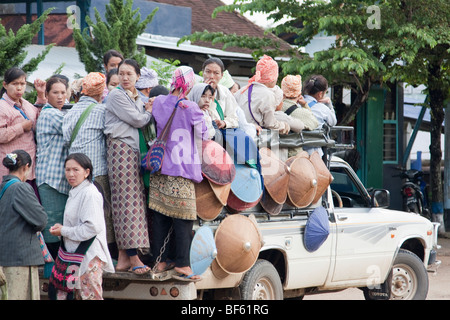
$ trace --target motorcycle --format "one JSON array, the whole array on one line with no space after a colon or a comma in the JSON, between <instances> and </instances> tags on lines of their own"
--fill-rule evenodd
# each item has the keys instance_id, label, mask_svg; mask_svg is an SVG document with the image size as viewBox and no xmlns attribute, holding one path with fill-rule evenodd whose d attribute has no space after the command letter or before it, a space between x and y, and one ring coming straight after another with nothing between
<instances>
[{"instance_id":1,"label":"motorcycle","mask_svg":"<svg viewBox=\"0 0 450 320\"><path fill-rule=\"evenodd\" d=\"M403 169L399 169L401 170L400 174L394 176L396 176L406 180L401 188L401 192L403 199L403 210L409 212L413 212L421 215L430 220L431 220L431 211L428 206L429 203L427 193L423 191L425 191L426 186L422 179L423 173L422 171L414 169L405 170Z\"/></svg>"}]
</instances>

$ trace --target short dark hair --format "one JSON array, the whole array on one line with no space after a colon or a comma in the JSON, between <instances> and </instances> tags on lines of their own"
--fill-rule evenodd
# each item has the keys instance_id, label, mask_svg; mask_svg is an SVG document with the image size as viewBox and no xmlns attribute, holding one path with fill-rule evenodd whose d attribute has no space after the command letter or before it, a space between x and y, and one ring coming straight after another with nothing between
<instances>
[{"instance_id":1,"label":"short dark hair","mask_svg":"<svg viewBox=\"0 0 450 320\"><path fill-rule=\"evenodd\" d=\"M132 59L125 59L120 62L118 66L118 70L120 69L121 65L126 64L132 66L135 70L136 74L141 75L140 71L140 67L136 60Z\"/></svg>"},{"instance_id":2,"label":"short dark hair","mask_svg":"<svg viewBox=\"0 0 450 320\"><path fill-rule=\"evenodd\" d=\"M207 65L215 63L216 64L221 68L221 72L223 73L225 69L224 65L221 59L213 57L211 57L204 61L203 65L202 66L202 70L204 70L205 69Z\"/></svg>"},{"instance_id":3,"label":"short dark hair","mask_svg":"<svg viewBox=\"0 0 450 320\"><path fill-rule=\"evenodd\" d=\"M13 81L19 78L24 77L26 78L26 73L21 69L16 67L12 67L5 72L3 80L6 84L8 84ZM0 92L0 99L6 91L6 90L3 86Z\"/></svg>"},{"instance_id":4,"label":"short dark hair","mask_svg":"<svg viewBox=\"0 0 450 320\"><path fill-rule=\"evenodd\" d=\"M67 157L64 164L66 165L67 161L72 160L76 161L84 170L89 169L90 171L89 175L87 178L91 183L93 179L93 166L91 161L89 157L86 155L82 153L72 153Z\"/></svg>"},{"instance_id":5,"label":"short dark hair","mask_svg":"<svg viewBox=\"0 0 450 320\"><path fill-rule=\"evenodd\" d=\"M215 92L215 90L211 85L207 85L206 87L205 85L204 91L203 89L202 95L206 93L208 90L210 91L213 96Z\"/></svg>"},{"instance_id":6,"label":"short dark hair","mask_svg":"<svg viewBox=\"0 0 450 320\"><path fill-rule=\"evenodd\" d=\"M124 58L122 54L116 50L112 49L106 52L103 57L103 61L104 65L107 65L109 61L112 57L117 57L122 59L123 62Z\"/></svg>"},{"instance_id":7,"label":"short dark hair","mask_svg":"<svg viewBox=\"0 0 450 320\"><path fill-rule=\"evenodd\" d=\"M2 161L2 163L10 172L14 172L18 170L19 168L28 164L30 166L32 165L32 161L31 157L26 151L19 149L15 150L8 154L6 156Z\"/></svg>"},{"instance_id":8,"label":"short dark hair","mask_svg":"<svg viewBox=\"0 0 450 320\"><path fill-rule=\"evenodd\" d=\"M114 68L110 70L109 70L106 76L106 84L110 84L109 83L113 75L117 75L118 73L118 68Z\"/></svg>"},{"instance_id":9,"label":"short dark hair","mask_svg":"<svg viewBox=\"0 0 450 320\"><path fill-rule=\"evenodd\" d=\"M303 86L303 93L309 95L314 95L319 92L326 91L328 88L328 82L324 76L320 75L311 75L305 82Z\"/></svg>"},{"instance_id":10,"label":"short dark hair","mask_svg":"<svg viewBox=\"0 0 450 320\"><path fill-rule=\"evenodd\" d=\"M165 87L162 85L158 85L151 89L149 96L149 98L155 97L161 95L167 95L169 94L169 90Z\"/></svg>"}]
</instances>

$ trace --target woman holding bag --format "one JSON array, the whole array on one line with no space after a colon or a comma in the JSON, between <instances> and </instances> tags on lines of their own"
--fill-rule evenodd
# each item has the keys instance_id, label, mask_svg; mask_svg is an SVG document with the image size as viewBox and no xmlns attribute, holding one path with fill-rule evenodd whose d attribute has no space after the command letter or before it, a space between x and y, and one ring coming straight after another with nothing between
<instances>
[{"instance_id":1,"label":"woman holding bag","mask_svg":"<svg viewBox=\"0 0 450 320\"><path fill-rule=\"evenodd\" d=\"M65 161L65 175L72 188L69 194L64 215L64 225L56 224L50 228L50 233L55 236L62 236L66 252L74 253L81 243L86 242L93 242L89 245L79 268L79 282L75 284L74 289L79 289L80 296L82 300L102 300L102 271L114 272L111 256L110 256L106 239L106 229L103 208L103 197L93 182L93 165L89 158L85 155L81 153L73 153L68 156ZM58 290L55 297L59 300L65 300L68 294L64 291ZM58 266L58 259L54 264Z\"/></svg>"},{"instance_id":2,"label":"woman holding bag","mask_svg":"<svg viewBox=\"0 0 450 320\"><path fill-rule=\"evenodd\" d=\"M106 103L105 122L105 128L104 132L107 137L107 156L108 174L111 191L111 199L112 215L116 241L119 252L116 271L130 271L139 275L148 273L151 269L141 261L138 255L137 248L150 248L144 189L142 178L140 171L141 163L139 130L150 122L152 115L150 106L145 109L135 85L140 76L140 68L136 61L128 58L119 64L118 70L120 83L119 87L110 92Z\"/></svg>"},{"instance_id":3,"label":"woman holding bag","mask_svg":"<svg viewBox=\"0 0 450 320\"><path fill-rule=\"evenodd\" d=\"M43 230L47 222L47 215L44 209L40 204L32 187L25 182L32 167L31 156L23 150L15 150L10 153L2 160L3 166L8 169L9 174L5 175L0 186L0 194L3 193L0 200L0 263L6 276L8 300L39 300L39 285L38 266L44 264L44 260L36 233Z\"/></svg>"},{"instance_id":4,"label":"woman holding bag","mask_svg":"<svg viewBox=\"0 0 450 320\"><path fill-rule=\"evenodd\" d=\"M149 207L153 213L153 235L152 250L153 256L159 263L154 267L157 272L164 271L173 267L180 275L181 279L198 280L200 276L194 275L190 267L189 252L192 234L193 222L196 218L196 203L194 183L202 181L201 164L201 140L208 140L208 133L202 111L196 103L184 99L194 85L195 80L193 68L183 66L175 69L172 79L169 96L158 96L153 102L153 113L157 126L158 137L165 129L169 132L161 170L151 177L149 191ZM170 264L167 260L169 250L165 250L160 257L160 251L172 225L174 230L176 247L175 262ZM175 111L170 127L166 126L174 111Z\"/></svg>"}]
</instances>

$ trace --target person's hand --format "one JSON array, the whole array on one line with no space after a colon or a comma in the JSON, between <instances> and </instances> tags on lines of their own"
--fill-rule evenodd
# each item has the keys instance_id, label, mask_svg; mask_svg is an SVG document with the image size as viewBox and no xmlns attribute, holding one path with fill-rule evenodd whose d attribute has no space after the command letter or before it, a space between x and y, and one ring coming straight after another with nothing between
<instances>
[{"instance_id":1,"label":"person's hand","mask_svg":"<svg viewBox=\"0 0 450 320\"><path fill-rule=\"evenodd\" d=\"M279 133L283 135L287 135L289 133L290 129L290 127L288 123L287 122L283 122L284 126L284 128L280 129Z\"/></svg>"},{"instance_id":2,"label":"person's hand","mask_svg":"<svg viewBox=\"0 0 450 320\"><path fill-rule=\"evenodd\" d=\"M34 86L36 90L37 94L37 96L41 98L45 98L46 82L46 81L40 79L36 79L34 82Z\"/></svg>"},{"instance_id":3,"label":"person's hand","mask_svg":"<svg viewBox=\"0 0 450 320\"><path fill-rule=\"evenodd\" d=\"M256 129L257 136L259 136L260 135L262 131L262 127L256 124L254 124Z\"/></svg>"},{"instance_id":4,"label":"person's hand","mask_svg":"<svg viewBox=\"0 0 450 320\"><path fill-rule=\"evenodd\" d=\"M26 132L31 131L31 130L33 126L33 122L30 120L26 120L21 123L22 125L23 131Z\"/></svg>"},{"instance_id":5,"label":"person's hand","mask_svg":"<svg viewBox=\"0 0 450 320\"><path fill-rule=\"evenodd\" d=\"M155 99L155 97L151 97L153 98L149 98L148 102L145 105L145 110L151 113L152 112L153 104L153 103Z\"/></svg>"},{"instance_id":6,"label":"person's hand","mask_svg":"<svg viewBox=\"0 0 450 320\"><path fill-rule=\"evenodd\" d=\"M329 97L325 97L317 101L322 103L325 104L329 104L331 103L331 99Z\"/></svg>"},{"instance_id":7,"label":"person's hand","mask_svg":"<svg viewBox=\"0 0 450 320\"><path fill-rule=\"evenodd\" d=\"M301 94L297 99L297 103L301 105L301 106L305 108L307 104L307 103L303 96Z\"/></svg>"},{"instance_id":8,"label":"person's hand","mask_svg":"<svg viewBox=\"0 0 450 320\"><path fill-rule=\"evenodd\" d=\"M56 224L51 227L50 226L49 232L54 236L61 236L61 230L63 226L61 224L57 223Z\"/></svg>"},{"instance_id":9,"label":"person's hand","mask_svg":"<svg viewBox=\"0 0 450 320\"><path fill-rule=\"evenodd\" d=\"M215 120L216 124L219 129L221 129L226 127L226 125L225 121L221 120Z\"/></svg>"}]
</instances>

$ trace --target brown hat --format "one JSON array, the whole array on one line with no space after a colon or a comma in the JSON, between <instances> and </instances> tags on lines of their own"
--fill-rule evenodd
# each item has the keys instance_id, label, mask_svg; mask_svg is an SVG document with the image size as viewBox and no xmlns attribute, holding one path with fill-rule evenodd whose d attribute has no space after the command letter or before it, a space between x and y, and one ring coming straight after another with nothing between
<instances>
[{"instance_id":1,"label":"brown hat","mask_svg":"<svg viewBox=\"0 0 450 320\"><path fill-rule=\"evenodd\" d=\"M310 160L314 167L316 171L317 177L317 191L312 203L316 203L320 199L327 189L333 180L333 177L326 165L317 151L314 151L310 156Z\"/></svg>"},{"instance_id":2,"label":"brown hat","mask_svg":"<svg viewBox=\"0 0 450 320\"><path fill-rule=\"evenodd\" d=\"M274 201L268 192L264 192L264 193L260 201L261 206L264 210L265 211L271 215L278 215L281 211L283 207L283 204L279 204Z\"/></svg>"},{"instance_id":3,"label":"brown hat","mask_svg":"<svg viewBox=\"0 0 450 320\"><path fill-rule=\"evenodd\" d=\"M264 180L264 185L265 189L272 199L272 200L278 204L282 204L286 201L287 195L288 186L289 178L289 167L282 161L276 156L276 154L266 147L262 147L259 151L260 155L261 172Z\"/></svg>"},{"instance_id":4,"label":"brown hat","mask_svg":"<svg viewBox=\"0 0 450 320\"><path fill-rule=\"evenodd\" d=\"M210 221L215 219L219 215L222 210L224 205L221 202L217 197L213 189L210 184L208 179L204 179L199 183L194 183L196 195L196 202L197 214L199 218L206 221Z\"/></svg>"},{"instance_id":5,"label":"brown hat","mask_svg":"<svg viewBox=\"0 0 450 320\"><path fill-rule=\"evenodd\" d=\"M288 197L286 202L290 205L302 208L310 205L315 197L317 188L317 175L313 165L309 159L309 154L304 151L289 159L285 162L290 168L290 176L288 190Z\"/></svg>"},{"instance_id":6,"label":"brown hat","mask_svg":"<svg viewBox=\"0 0 450 320\"><path fill-rule=\"evenodd\" d=\"M239 215L229 215L220 223L215 233L215 240L217 251L216 261L222 270L228 273L240 273L249 270L257 260L262 244L262 237L254 220L246 216L237 214Z\"/></svg>"}]
</instances>

